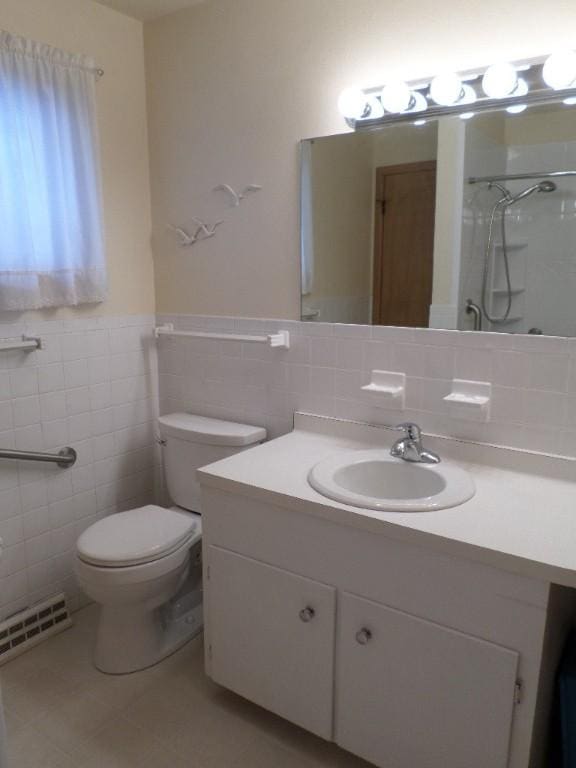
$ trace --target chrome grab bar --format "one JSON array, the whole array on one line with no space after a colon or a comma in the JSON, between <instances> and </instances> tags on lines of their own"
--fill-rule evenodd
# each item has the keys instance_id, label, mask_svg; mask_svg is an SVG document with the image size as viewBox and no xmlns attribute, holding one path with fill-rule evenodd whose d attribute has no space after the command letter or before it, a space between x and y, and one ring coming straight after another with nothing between
<instances>
[{"instance_id":1,"label":"chrome grab bar","mask_svg":"<svg viewBox=\"0 0 576 768\"><path fill-rule=\"evenodd\" d=\"M44 462L57 464L60 468L67 468L73 466L77 459L77 453L72 447L65 447L56 454L43 453L39 452L15 450L11 449L0 449L0 459L14 459L19 460Z\"/></svg>"},{"instance_id":2,"label":"chrome grab bar","mask_svg":"<svg viewBox=\"0 0 576 768\"><path fill-rule=\"evenodd\" d=\"M466 299L466 306L465 310L466 314L473 314L473 330L478 331L482 331L482 312L479 306L471 299Z\"/></svg>"}]
</instances>

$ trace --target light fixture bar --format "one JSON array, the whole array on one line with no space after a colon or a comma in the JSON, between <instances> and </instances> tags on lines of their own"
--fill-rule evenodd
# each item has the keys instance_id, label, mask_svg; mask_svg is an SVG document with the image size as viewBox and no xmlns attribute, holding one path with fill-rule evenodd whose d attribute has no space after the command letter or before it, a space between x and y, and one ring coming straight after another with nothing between
<instances>
[{"instance_id":1,"label":"light fixture bar","mask_svg":"<svg viewBox=\"0 0 576 768\"><path fill-rule=\"evenodd\" d=\"M569 88L561 89L550 87L544 77L544 67L551 58L539 58L510 63L507 68L521 74L517 81L521 86L521 91L517 88L507 96L487 95L483 83L486 73L490 71L492 76L489 92L498 91L498 76L509 74L504 69L498 74L497 64L487 68L458 72L452 77L456 82L460 81L468 93L453 104L449 97L443 105L430 95L431 85L436 78L415 81L406 81L405 88L409 90L425 104L418 111L419 117L427 119L473 112L477 114L511 107L510 114L519 113L529 105L542 105L556 103L563 99L568 106L572 98L576 103L576 80L572 81ZM394 113L391 109L384 110L380 103L382 86L366 88L356 90L356 95L363 94L367 102L365 116L357 118L347 118L348 125L355 130L369 130L385 125L407 122L417 110L409 109ZM370 112L369 99L372 103L372 115ZM379 109L374 109L375 101Z\"/></svg>"},{"instance_id":2,"label":"light fixture bar","mask_svg":"<svg viewBox=\"0 0 576 768\"><path fill-rule=\"evenodd\" d=\"M576 88L560 91L555 91L548 89L530 92L522 97L513 97L494 99L480 99L472 106L475 113L488 112L498 110L521 103L531 105L557 104L559 100L576 95ZM376 120L367 119L350 123L357 131L372 130L384 125L399 123L405 123L414 118L414 113L407 112L400 114L387 114L383 117ZM457 104L449 107L432 105L425 111L419 113L419 117L428 119L437 117L455 115L470 111L470 105L462 104Z\"/></svg>"}]
</instances>

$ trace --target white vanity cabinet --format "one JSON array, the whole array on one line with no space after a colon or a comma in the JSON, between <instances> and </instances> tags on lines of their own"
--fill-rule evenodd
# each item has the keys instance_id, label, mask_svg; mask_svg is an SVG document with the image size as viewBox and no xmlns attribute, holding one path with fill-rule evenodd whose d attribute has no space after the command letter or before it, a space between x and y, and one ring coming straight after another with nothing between
<instances>
[{"instance_id":1,"label":"white vanity cabinet","mask_svg":"<svg viewBox=\"0 0 576 768\"><path fill-rule=\"evenodd\" d=\"M574 606L573 591L384 535L343 525L283 505L203 485L206 661L207 672L216 682L383 768L542 768L556 666Z\"/></svg>"},{"instance_id":2,"label":"white vanity cabinet","mask_svg":"<svg viewBox=\"0 0 576 768\"><path fill-rule=\"evenodd\" d=\"M332 729L334 632L336 611L336 589L329 587L211 545L208 557L210 565L209 590L211 625L211 667L213 680L326 739L331 739Z\"/></svg>"},{"instance_id":3,"label":"white vanity cabinet","mask_svg":"<svg viewBox=\"0 0 576 768\"><path fill-rule=\"evenodd\" d=\"M335 741L342 747L375 763L384 763L387 768L443 768L458 766L469 768L507 768L519 653L343 592L339 596L335 699Z\"/></svg>"}]
</instances>

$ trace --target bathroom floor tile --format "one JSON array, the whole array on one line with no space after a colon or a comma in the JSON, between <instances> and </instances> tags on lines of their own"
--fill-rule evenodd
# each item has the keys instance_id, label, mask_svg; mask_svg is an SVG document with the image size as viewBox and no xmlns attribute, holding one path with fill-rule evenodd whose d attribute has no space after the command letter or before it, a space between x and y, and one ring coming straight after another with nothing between
<instances>
[{"instance_id":1,"label":"bathroom floor tile","mask_svg":"<svg viewBox=\"0 0 576 768\"><path fill-rule=\"evenodd\" d=\"M92 665L92 651L98 611L91 606L74 615L74 627L45 642L1 668L0 676L5 704L11 768L201 768L370 768L367 764L216 685L205 675L202 637L197 637L172 656L149 670L125 676L104 675Z\"/></svg>"}]
</instances>

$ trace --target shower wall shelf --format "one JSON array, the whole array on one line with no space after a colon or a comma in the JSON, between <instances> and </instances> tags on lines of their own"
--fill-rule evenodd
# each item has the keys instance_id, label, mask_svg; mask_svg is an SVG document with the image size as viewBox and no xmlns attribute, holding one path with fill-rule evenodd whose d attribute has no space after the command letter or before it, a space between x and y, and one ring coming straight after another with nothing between
<instances>
[{"instance_id":1,"label":"shower wall shelf","mask_svg":"<svg viewBox=\"0 0 576 768\"><path fill-rule=\"evenodd\" d=\"M491 292L494 296L499 297L504 296L505 298L508 294L508 289L504 287L500 288L495 288L491 289ZM520 295L526 291L525 287L512 288L511 293L513 295Z\"/></svg>"},{"instance_id":2,"label":"shower wall shelf","mask_svg":"<svg viewBox=\"0 0 576 768\"><path fill-rule=\"evenodd\" d=\"M42 342L41 338L35 337L29 337L24 335L19 339L0 339L0 351L12 351L16 350L29 351L37 350L42 348Z\"/></svg>"},{"instance_id":3,"label":"shower wall shelf","mask_svg":"<svg viewBox=\"0 0 576 768\"><path fill-rule=\"evenodd\" d=\"M528 246L528 242L507 242L507 250L516 252L520 251L524 249ZM493 247L497 250L500 251L504 250L502 244L498 243Z\"/></svg>"},{"instance_id":4,"label":"shower wall shelf","mask_svg":"<svg viewBox=\"0 0 576 768\"><path fill-rule=\"evenodd\" d=\"M255 343L266 344L272 348L283 349L290 349L290 335L289 331L279 331L273 334L261 335L207 332L197 331L175 331L173 324L168 324L155 328L154 332L156 339L163 336L172 337L179 337L205 339L219 341L237 341L243 343Z\"/></svg>"}]
</instances>

